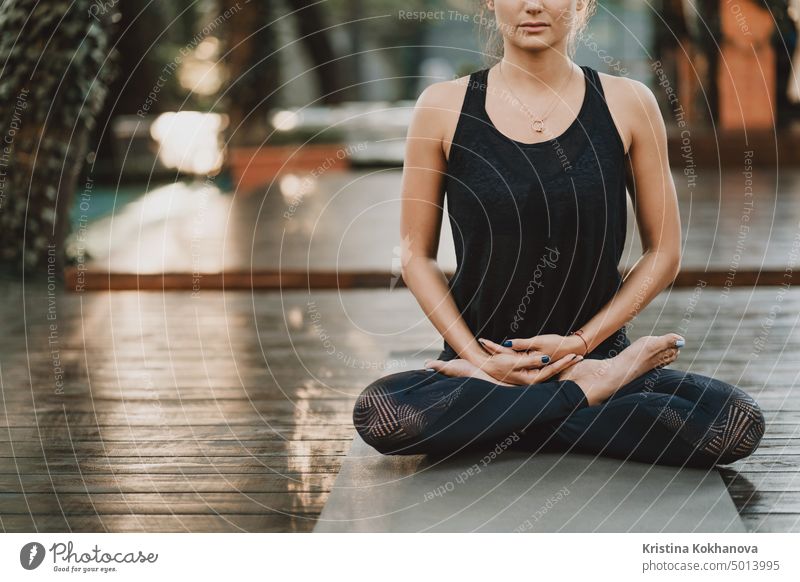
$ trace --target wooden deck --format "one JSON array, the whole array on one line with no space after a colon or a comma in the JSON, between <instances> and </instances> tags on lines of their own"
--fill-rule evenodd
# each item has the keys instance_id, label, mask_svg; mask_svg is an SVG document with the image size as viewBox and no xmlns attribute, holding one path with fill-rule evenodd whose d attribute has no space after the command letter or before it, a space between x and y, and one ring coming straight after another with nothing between
<instances>
[{"instance_id":1,"label":"wooden deck","mask_svg":"<svg viewBox=\"0 0 800 582\"><path fill-rule=\"evenodd\" d=\"M52 304L45 286L27 284L24 296L18 284L2 286L4 332L0 339L0 521L3 531L312 531L354 434L350 416L353 399L368 382L406 365L421 351L439 350L442 342L408 290L380 291L201 292L196 298L189 292L56 293ZM729 291L710 287L663 293L632 326L631 337L678 330L688 340L676 367L715 376L740 385L757 399L766 411L769 426L761 448L753 456L721 470L747 526L754 531L800 531L800 405L798 401L796 354L800 351L800 336L795 332L800 305L800 292L773 287ZM64 369L63 387L56 384L54 363ZM408 354L408 361L391 361L389 353Z\"/></svg>"}]
</instances>

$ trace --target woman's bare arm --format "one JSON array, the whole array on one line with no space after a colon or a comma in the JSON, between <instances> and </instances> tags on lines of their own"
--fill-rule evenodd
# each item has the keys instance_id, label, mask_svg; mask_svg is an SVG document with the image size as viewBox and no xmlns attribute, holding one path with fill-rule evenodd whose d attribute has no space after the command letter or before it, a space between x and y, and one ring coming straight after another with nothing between
<instances>
[{"instance_id":1,"label":"woman's bare arm","mask_svg":"<svg viewBox=\"0 0 800 582\"><path fill-rule=\"evenodd\" d=\"M453 110L454 92L462 90L453 81L436 83L426 88L419 97L408 130L401 188L402 277L428 318L460 357L480 366L489 355L478 342L462 317L450 292L447 279L437 263L437 257L444 200L444 177L447 170L447 159L445 153L445 133L448 115L452 124L458 112Z\"/></svg>"},{"instance_id":2,"label":"woman's bare arm","mask_svg":"<svg viewBox=\"0 0 800 582\"><path fill-rule=\"evenodd\" d=\"M669 165L665 124L655 97L648 87L637 81L615 77L607 94L615 97L616 106L612 111L618 111L615 117L619 119L623 140L629 143L629 156L628 179L644 254L629 271L616 295L593 317L582 328L590 350L594 348L637 314L676 277L680 269L681 231L676 192Z\"/></svg>"}]
</instances>

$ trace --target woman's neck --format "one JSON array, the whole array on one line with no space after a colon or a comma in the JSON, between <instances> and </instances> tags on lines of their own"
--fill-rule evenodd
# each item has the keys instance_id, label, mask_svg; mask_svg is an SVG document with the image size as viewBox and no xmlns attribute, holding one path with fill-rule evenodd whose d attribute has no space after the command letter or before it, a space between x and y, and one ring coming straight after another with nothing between
<instances>
[{"instance_id":1,"label":"woman's neck","mask_svg":"<svg viewBox=\"0 0 800 582\"><path fill-rule=\"evenodd\" d=\"M505 48L502 66L503 76L516 87L530 86L532 90L537 91L543 88L557 88L570 73L575 64L566 52L565 47L553 47L548 49L534 51L524 50L512 45Z\"/></svg>"}]
</instances>

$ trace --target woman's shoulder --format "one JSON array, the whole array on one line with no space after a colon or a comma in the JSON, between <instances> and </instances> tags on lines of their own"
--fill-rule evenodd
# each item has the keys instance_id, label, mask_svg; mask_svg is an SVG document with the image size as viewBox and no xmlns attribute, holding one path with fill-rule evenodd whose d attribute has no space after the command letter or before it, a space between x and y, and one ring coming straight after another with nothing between
<instances>
[{"instance_id":1,"label":"woman's shoulder","mask_svg":"<svg viewBox=\"0 0 800 582\"><path fill-rule=\"evenodd\" d=\"M625 76L620 76L602 72L598 72L609 111L614 119L627 150L637 133L641 131L648 131L652 132L652 128L663 124L660 108L654 92L644 82Z\"/></svg>"},{"instance_id":2,"label":"woman's shoulder","mask_svg":"<svg viewBox=\"0 0 800 582\"><path fill-rule=\"evenodd\" d=\"M617 102L628 105L635 102L640 103L647 101L655 101L655 96L652 90L644 83L636 79L630 77L611 74L603 72L598 72L598 74L608 101L613 102Z\"/></svg>"},{"instance_id":3,"label":"woman's shoulder","mask_svg":"<svg viewBox=\"0 0 800 582\"><path fill-rule=\"evenodd\" d=\"M436 107L447 109L461 108L471 79L473 74L469 74L459 77L455 77L451 79L433 82L422 91L417 100L417 105L428 107Z\"/></svg>"},{"instance_id":4,"label":"woman's shoulder","mask_svg":"<svg viewBox=\"0 0 800 582\"><path fill-rule=\"evenodd\" d=\"M414 110L415 124L429 136L436 135L444 142L449 142L454 134L466 96L468 86L472 75L467 75L430 83L418 96Z\"/></svg>"}]
</instances>

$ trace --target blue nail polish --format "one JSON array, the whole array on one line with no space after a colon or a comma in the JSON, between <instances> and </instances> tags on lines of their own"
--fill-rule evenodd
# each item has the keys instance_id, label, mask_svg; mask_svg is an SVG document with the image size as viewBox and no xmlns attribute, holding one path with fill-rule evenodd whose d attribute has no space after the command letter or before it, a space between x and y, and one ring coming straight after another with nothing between
<instances>
[{"instance_id":1,"label":"blue nail polish","mask_svg":"<svg viewBox=\"0 0 800 582\"><path fill-rule=\"evenodd\" d=\"M506 347L511 347L512 345L512 341L510 340L507 340L503 341L502 345Z\"/></svg>"},{"instance_id":2,"label":"blue nail polish","mask_svg":"<svg viewBox=\"0 0 800 582\"><path fill-rule=\"evenodd\" d=\"M684 346L685 344L685 340L683 339L677 339L674 346L679 348Z\"/></svg>"},{"instance_id":3,"label":"blue nail polish","mask_svg":"<svg viewBox=\"0 0 800 582\"><path fill-rule=\"evenodd\" d=\"M547 363L550 361L550 357L548 355L544 355L543 357L542 355L542 361L543 363Z\"/></svg>"}]
</instances>

